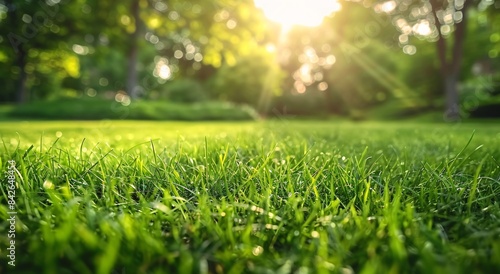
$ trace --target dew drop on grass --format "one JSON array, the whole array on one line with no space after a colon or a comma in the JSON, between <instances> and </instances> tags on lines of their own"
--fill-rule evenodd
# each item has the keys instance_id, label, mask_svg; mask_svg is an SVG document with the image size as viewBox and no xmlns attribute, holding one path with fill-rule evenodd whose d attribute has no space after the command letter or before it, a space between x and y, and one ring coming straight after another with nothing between
<instances>
[{"instance_id":1,"label":"dew drop on grass","mask_svg":"<svg viewBox=\"0 0 500 274\"><path fill-rule=\"evenodd\" d=\"M300 232L299 234L299 231L295 230L294 232L294 236L299 236Z\"/></svg>"},{"instance_id":2,"label":"dew drop on grass","mask_svg":"<svg viewBox=\"0 0 500 274\"><path fill-rule=\"evenodd\" d=\"M342 268L341 271L342 274L352 274L355 272L351 269L347 268Z\"/></svg>"},{"instance_id":3,"label":"dew drop on grass","mask_svg":"<svg viewBox=\"0 0 500 274\"><path fill-rule=\"evenodd\" d=\"M312 231L311 233L311 237L315 238L319 238L319 233L316 231Z\"/></svg>"},{"instance_id":4,"label":"dew drop on grass","mask_svg":"<svg viewBox=\"0 0 500 274\"><path fill-rule=\"evenodd\" d=\"M165 213L168 213L169 211L168 207L161 203L157 202L153 204L153 208L157 209Z\"/></svg>"},{"instance_id":5,"label":"dew drop on grass","mask_svg":"<svg viewBox=\"0 0 500 274\"><path fill-rule=\"evenodd\" d=\"M252 251L252 253L254 256L258 256L262 254L264 250L263 247L259 246L255 246Z\"/></svg>"},{"instance_id":6,"label":"dew drop on grass","mask_svg":"<svg viewBox=\"0 0 500 274\"><path fill-rule=\"evenodd\" d=\"M61 138L63 135L64 134L60 131L57 131L55 135L56 135L57 138Z\"/></svg>"},{"instance_id":7,"label":"dew drop on grass","mask_svg":"<svg viewBox=\"0 0 500 274\"><path fill-rule=\"evenodd\" d=\"M311 273L307 267L303 266L302 266L294 273L301 274L306 274Z\"/></svg>"},{"instance_id":8,"label":"dew drop on grass","mask_svg":"<svg viewBox=\"0 0 500 274\"><path fill-rule=\"evenodd\" d=\"M54 188L54 184L49 180L45 180L43 184L43 187L46 189L52 189Z\"/></svg>"}]
</instances>

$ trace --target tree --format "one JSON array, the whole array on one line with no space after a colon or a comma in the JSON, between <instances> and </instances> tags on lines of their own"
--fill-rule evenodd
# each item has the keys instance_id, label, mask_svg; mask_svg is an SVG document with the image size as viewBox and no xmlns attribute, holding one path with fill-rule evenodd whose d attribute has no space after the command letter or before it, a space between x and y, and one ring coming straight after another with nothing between
<instances>
[{"instance_id":1,"label":"tree","mask_svg":"<svg viewBox=\"0 0 500 274\"><path fill-rule=\"evenodd\" d=\"M40 10L39 6L22 1L5 0L7 1L0 1L1 22L0 29L2 35L1 44L3 52L7 52L7 56L13 56L11 63L15 69L14 72L17 76L15 88L15 93L16 101L21 103L27 100L27 86L28 74L25 69L28 62L28 55L30 48L46 49L54 46L53 40L46 41L45 38L39 38L45 36L53 36L57 33L46 27L57 15L59 5L50 6L42 3L45 10Z\"/></svg>"},{"instance_id":2,"label":"tree","mask_svg":"<svg viewBox=\"0 0 500 274\"><path fill-rule=\"evenodd\" d=\"M478 1L470 0L418 0L414 1L392 0L387 1L379 2L373 6L376 12L389 14L392 18L393 23L401 33L399 37L399 41L402 46L405 53L412 54L416 51L415 46L411 45L409 37L412 36L435 43L442 80L442 84L445 96L445 118L452 121L459 119L460 115L458 85L462 64L464 45L466 35L469 10L479 3ZM492 4L493 0L488 3Z\"/></svg>"},{"instance_id":3,"label":"tree","mask_svg":"<svg viewBox=\"0 0 500 274\"><path fill-rule=\"evenodd\" d=\"M224 0L195 0L191 1L177 0L137 0L115 1L92 1L94 11L91 24L100 24L98 31L109 36L115 50L120 51L126 58L126 91L132 99L139 98L143 89L139 78L140 70L141 54L147 49L153 49L161 59L163 67L167 64L172 73L194 76L193 70L202 70L201 62L206 66L217 68L226 62L234 63L237 55L247 50L249 44L252 44L262 31L263 25L258 15L252 11L253 2L249 0L244 1Z\"/></svg>"},{"instance_id":4,"label":"tree","mask_svg":"<svg viewBox=\"0 0 500 274\"><path fill-rule=\"evenodd\" d=\"M261 113L265 113L268 109L272 97L280 93L280 85L282 81L283 74L279 66L274 60L273 55L261 47L255 47L247 52L237 57L234 64L223 64L217 71L212 80L211 86L213 95L218 99L231 102L250 105L256 109Z\"/></svg>"},{"instance_id":5,"label":"tree","mask_svg":"<svg viewBox=\"0 0 500 274\"><path fill-rule=\"evenodd\" d=\"M311 102L310 112L324 110L319 105L326 105L328 112L357 115L362 113L368 108L377 106L389 99L396 99L405 110L414 109L423 105L421 89L427 89L423 86L436 83L431 80L408 87L406 80L417 78L413 75L407 78L405 73L411 70L415 63L425 63L424 56L411 56L401 53L396 42L392 38L397 34L397 30L391 28L387 31L383 31L385 26L390 25L390 20L381 17L373 11L353 2L345 2L341 11L325 18L322 25L314 28L304 27L295 27L288 32L283 42L275 41L279 46L278 54L282 54L284 58L280 58L283 67L291 77L286 79L284 91L291 102L294 96L302 100L308 97L317 103L316 107ZM303 104L295 108L300 108Z\"/></svg>"},{"instance_id":6,"label":"tree","mask_svg":"<svg viewBox=\"0 0 500 274\"><path fill-rule=\"evenodd\" d=\"M438 34L437 47L437 51L440 63L441 73L444 80L444 86L446 102L446 108L445 117L452 120L458 119L460 114L459 109L459 104L458 85L460 70L462 62L464 39L465 41L466 26L468 18L468 10L473 0L464 0L462 4L458 2L453 8L453 2L440 0L430 0L434 22ZM447 28L444 26L450 26L443 15L441 19L438 14L441 11L451 10L456 10L452 15L453 19L450 23L455 22L455 30L453 34L453 47L450 54L448 54L449 47L447 46L444 33ZM461 19L459 14L462 14Z\"/></svg>"},{"instance_id":7,"label":"tree","mask_svg":"<svg viewBox=\"0 0 500 274\"><path fill-rule=\"evenodd\" d=\"M79 22L82 18L80 8L81 1L26 1L0 0L0 55L8 56L5 61L12 67L8 81L16 82L12 88L16 102L23 103L29 99L29 91L35 84L42 85L40 78L58 76L57 79L50 79L55 82L60 82L65 76L78 77L78 60L71 53L69 42L76 34L81 33ZM37 79L35 74L45 74Z\"/></svg>"}]
</instances>

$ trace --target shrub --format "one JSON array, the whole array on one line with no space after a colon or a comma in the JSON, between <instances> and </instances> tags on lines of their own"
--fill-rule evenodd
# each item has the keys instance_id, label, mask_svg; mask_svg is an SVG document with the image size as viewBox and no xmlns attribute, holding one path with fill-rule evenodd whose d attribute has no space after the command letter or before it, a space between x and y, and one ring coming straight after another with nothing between
<instances>
[{"instance_id":1,"label":"shrub","mask_svg":"<svg viewBox=\"0 0 500 274\"><path fill-rule=\"evenodd\" d=\"M327 109L326 102L322 93L322 92L314 90L310 92L302 94L290 94L288 93L276 98L273 103L270 115L288 115L311 116L319 116L326 115L328 111Z\"/></svg>"},{"instance_id":2,"label":"shrub","mask_svg":"<svg viewBox=\"0 0 500 274\"><path fill-rule=\"evenodd\" d=\"M52 120L85 120L118 119L155 120L186 120L190 121L205 120L253 120L258 118L256 111L247 106L237 106L233 104L220 102L203 102L191 104L176 104L159 101L134 101L130 105L126 106L114 101L95 99L68 99L64 100L40 101L15 107L7 113L8 117L13 118L47 119Z\"/></svg>"},{"instance_id":3,"label":"shrub","mask_svg":"<svg viewBox=\"0 0 500 274\"><path fill-rule=\"evenodd\" d=\"M182 79L180 80L176 80L170 83L165 85L165 90L166 96L169 101L181 103L189 103L202 102L208 99L207 93L202 85L197 81L190 79Z\"/></svg>"}]
</instances>

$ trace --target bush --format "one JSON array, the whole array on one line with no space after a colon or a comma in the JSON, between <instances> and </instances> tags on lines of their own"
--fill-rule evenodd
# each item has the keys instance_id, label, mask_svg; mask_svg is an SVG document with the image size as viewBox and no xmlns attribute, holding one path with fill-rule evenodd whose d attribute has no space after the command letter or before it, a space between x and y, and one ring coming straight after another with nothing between
<instances>
[{"instance_id":1,"label":"bush","mask_svg":"<svg viewBox=\"0 0 500 274\"><path fill-rule=\"evenodd\" d=\"M272 107L270 115L287 115L310 116L322 116L327 115L328 111L325 99L323 93L319 91L314 90L303 94L285 94L279 97L275 98Z\"/></svg>"},{"instance_id":2,"label":"bush","mask_svg":"<svg viewBox=\"0 0 500 274\"><path fill-rule=\"evenodd\" d=\"M14 118L45 119L52 120L85 120L118 119L155 120L185 120L189 121L208 120L253 120L258 118L256 111L249 107L245 106L237 106L229 103L215 102L206 102L190 104L175 104L158 101L135 101L126 107L120 103L113 101L97 99L68 99L66 100L40 101L19 106L11 110L7 113L7 117Z\"/></svg>"},{"instance_id":3,"label":"bush","mask_svg":"<svg viewBox=\"0 0 500 274\"><path fill-rule=\"evenodd\" d=\"M166 96L168 100L172 102L185 103L189 103L202 102L208 99L207 93L202 85L197 81L190 79L180 79L182 80L177 80L165 85Z\"/></svg>"}]
</instances>

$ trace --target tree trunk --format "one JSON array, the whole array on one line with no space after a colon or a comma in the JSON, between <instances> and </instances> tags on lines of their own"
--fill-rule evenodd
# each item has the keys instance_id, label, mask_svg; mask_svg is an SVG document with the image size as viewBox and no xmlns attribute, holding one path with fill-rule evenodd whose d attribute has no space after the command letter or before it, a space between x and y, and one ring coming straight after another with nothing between
<instances>
[{"instance_id":1,"label":"tree trunk","mask_svg":"<svg viewBox=\"0 0 500 274\"><path fill-rule=\"evenodd\" d=\"M458 87L458 75L452 71L448 71L448 72L444 77L445 98L446 102L445 118L448 121L455 121L459 120L460 116L459 100Z\"/></svg>"},{"instance_id":2,"label":"tree trunk","mask_svg":"<svg viewBox=\"0 0 500 274\"><path fill-rule=\"evenodd\" d=\"M465 38L468 14L466 14L471 3L471 0L465 0L463 8L461 9L462 15L462 20L455 24L456 28L453 38L454 38L454 43L453 47L452 58L449 64L448 70L445 76L446 107L445 118L450 121L457 121L460 117L460 103L458 91L458 84L462 62L463 56L463 49Z\"/></svg>"},{"instance_id":3,"label":"tree trunk","mask_svg":"<svg viewBox=\"0 0 500 274\"><path fill-rule=\"evenodd\" d=\"M25 103L27 100L27 92L26 88L27 76L25 69L27 61L26 58L26 53L24 49L25 48L20 47L18 48L17 57L17 65L20 71L19 77L17 85L16 96L16 100L18 104Z\"/></svg>"},{"instance_id":4,"label":"tree trunk","mask_svg":"<svg viewBox=\"0 0 500 274\"><path fill-rule=\"evenodd\" d=\"M127 71L127 94L133 99L137 99L140 95L140 89L138 83L138 74L137 70L138 56L138 41L140 37L140 29L139 0L132 0L131 7L131 14L134 21L135 29L130 38L130 44L129 50L127 56L128 60Z\"/></svg>"},{"instance_id":5,"label":"tree trunk","mask_svg":"<svg viewBox=\"0 0 500 274\"><path fill-rule=\"evenodd\" d=\"M440 30L441 28L441 24L437 15L437 12L444 7L441 2L434 0L430 1L432 7L435 21L439 36L437 43L436 42L438 56L440 63L443 80L443 85L445 93L445 119L449 121L457 121L460 117L460 112L458 88L458 84L463 56L463 47L465 39L466 26L467 22L467 12L472 0L464 0L464 5L461 11L463 16L461 21L455 24L456 29L453 35L453 50L451 54L448 54L446 42ZM451 56L451 60L447 59Z\"/></svg>"}]
</instances>

